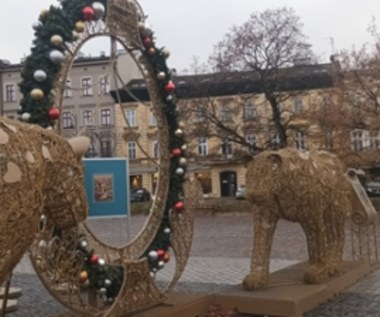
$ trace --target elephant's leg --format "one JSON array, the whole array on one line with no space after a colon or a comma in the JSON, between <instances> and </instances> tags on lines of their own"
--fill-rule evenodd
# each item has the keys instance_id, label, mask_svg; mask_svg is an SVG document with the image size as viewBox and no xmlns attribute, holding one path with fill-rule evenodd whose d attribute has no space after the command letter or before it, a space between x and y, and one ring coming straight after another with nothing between
<instances>
[{"instance_id":1,"label":"elephant's leg","mask_svg":"<svg viewBox=\"0 0 380 317\"><path fill-rule=\"evenodd\" d=\"M314 218L305 219L301 224L304 230L306 237L308 246L309 258L309 264L305 271L304 276L304 282L311 284L318 284L324 282L328 277L328 273L326 261L327 255L326 232L326 228L322 220L322 215L318 215Z\"/></svg>"},{"instance_id":2,"label":"elephant's leg","mask_svg":"<svg viewBox=\"0 0 380 317\"><path fill-rule=\"evenodd\" d=\"M272 206L259 205L261 206L255 206L253 218L254 237L251 264L251 272L243 279L243 287L247 290L253 290L262 288L268 285L269 277L269 271L270 253L274 231L278 221L278 217L276 211L274 211Z\"/></svg>"},{"instance_id":3,"label":"elephant's leg","mask_svg":"<svg viewBox=\"0 0 380 317\"><path fill-rule=\"evenodd\" d=\"M326 234L327 242L327 246L326 263L328 268L328 272L330 276L342 271L343 263L343 250L345 237L344 232L344 225L345 221L343 215L331 213L335 210L328 210L329 214L325 216L326 221L327 235Z\"/></svg>"}]
</instances>

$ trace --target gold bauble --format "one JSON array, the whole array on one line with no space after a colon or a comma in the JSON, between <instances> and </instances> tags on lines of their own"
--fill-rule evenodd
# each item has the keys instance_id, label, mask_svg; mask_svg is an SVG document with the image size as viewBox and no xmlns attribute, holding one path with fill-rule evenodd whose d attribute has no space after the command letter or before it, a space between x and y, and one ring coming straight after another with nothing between
<instances>
[{"instance_id":1,"label":"gold bauble","mask_svg":"<svg viewBox=\"0 0 380 317\"><path fill-rule=\"evenodd\" d=\"M40 12L40 17L44 17L48 15L49 11L50 10L44 9Z\"/></svg>"},{"instance_id":2,"label":"gold bauble","mask_svg":"<svg viewBox=\"0 0 380 317\"><path fill-rule=\"evenodd\" d=\"M150 47L148 51L150 55L156 54L154 53L156 52L155 48L151 47L151 49Z\"/></svg>"},{"instance_id":3,"label":"gold bauble","mask_svg":"<svg viewBox=\"0 0 380 317\"><path fill-rule=\"evenodd\" d=\"M84 270L80 272L79 277L80 282L83 283L87 281L89 275L87 271Z\"/></svg>"},{"instance_id":4,"label":"gold bauble","mask_svg":"<svg viewBox=\"0 0 380 317\"><path fill-rule=\"evenodd\" d=\"M59 35L54 35L50 38L50 42L54 45L57 46L61 46L63 43L63 38Z\"/></svg>"},{"instance_id":5,"label":"gold bauble","mask_svg":"<svg viewBox=\"0 0 380 317\"><path fill-rule=\"evenodd\" d=\"M32 100L37 101L39 101L43 99L44 97L44 93L41 89L37 88L36 88L32 90L30 94L31 94L31 96Z\"/></svg>"},{"instance_id":6,"label":"gold bauble","mask_svg":"<svg viewBox=\"0 0 380 317\"><path fill-rule=\"evenodd\" d=\"M85 23L81 21L79 21L75 23L75 31L80 33L84 31L85 29Z\"/></svg>"}]
</instances>

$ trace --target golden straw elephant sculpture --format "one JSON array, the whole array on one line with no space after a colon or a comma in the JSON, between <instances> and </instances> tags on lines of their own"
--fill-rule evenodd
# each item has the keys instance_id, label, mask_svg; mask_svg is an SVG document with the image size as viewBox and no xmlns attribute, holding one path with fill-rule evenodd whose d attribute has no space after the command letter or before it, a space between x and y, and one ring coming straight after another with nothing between
<instances>
[{"instance_id":1,"label":"golden straw elephant sculpture","mask_svg":"<svg viewBox=\"0 0 380 317\"><path fill-rule=\"evenodd\" d=\"M68 141L52 132L35 125L27 124L5 118L0 117L0 282L4 281L7 276L33 242L41 216L44 215L52 219L57 227L63 229L73 226L78 222L84 220L87 214L87 201L83 181L83 170L80 158L86 152L90 139L83 137L74 138Z\"/></svg>"},{"instance_id":2,"label":"golden straw elephant sculpture","mask_svg":"<svg viewBox=\"0 0 380 317\"><path fill-rule=\"evenodd\" d=\"M346 219L353 214L353 197L355 193L342 164L335 155L322 151L302 152L295 149L286 148L279 151L270 151L259 154L248 164L246 178L246 198L253 204L254 240L252 253L251 272L243 279L243 287L247 290L256 290L268 286L270 254L273 235L279 218L299 223L306 235L309 257L309 264L304 273L304 282L312 284L322 283L332 275L341 272L342 268L343 249L345 237L344 228Z\"/></svg>"}]
</instances>

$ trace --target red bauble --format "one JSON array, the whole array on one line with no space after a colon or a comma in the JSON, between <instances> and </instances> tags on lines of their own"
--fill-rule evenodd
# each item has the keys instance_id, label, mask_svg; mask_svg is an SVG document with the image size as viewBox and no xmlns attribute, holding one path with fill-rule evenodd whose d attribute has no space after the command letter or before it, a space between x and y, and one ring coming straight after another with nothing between
<instances>
[{"instance_id":1,"label":"red bauble","mask_svg":"<svg viewBox=\"0 0 380 317\"><path fill-rule=\"evenodd\" d=\"M180 201L181 202L177 202L175 205L175 210L178 212L184 211L183 210L185 206L184 203Z\"/></svg>"},{"instance_id":2,"label":"red bauble","mask_svg":"<svg viewBox=\"0 0 380 317\"><path fill-rule=\"evenodd\" d=\"M169 81L165 87L166 92L170 93L175 91L175 86L173 82L171 81Z\"/></svg>"},{"instance_id":3,"label":"red bauble","mask_svg":"<svg viewBox=\"0 0 380 317\"><path fill-rule=\"evenodd\" d=\"M90 21L95 19L95 13L93 8L89 6L85 6L87 7L84 7L82 11L83 17L84 20L86 21Z\"/></svg>"},{"instance_id":4,"label":"red bauble","mask_svg":"<svg viewBox=\"0 0 380 317\"><path fill-rule=\"evenodd\" d=\"M159 258L162 259L165 255L166 251L165 253L165 250L161 249L159 249L156 251Z\"/></svg>"},{"instance_id":5,"label":"red bauble","mask_svg":"<svg viewBox=\"0 0 380 317\"><path fill-rule=\"evenodd\" d=\"M180 157L182 153L181 149L179 148L175 148L171 151L173 152L171 153L173 157Z\"/></svg>"},{"instance_id":6,"label":"red bauble","mask_svg":"<svg viewBox=\"0 0 380 317\"><path fill-rule=\"evenodd\" d=\"M58 119L59 115L60 117L60 112L58 108L52 107L54 108L50 108L48 112L48 115L50 119L54 120Z\"/></svg>"},{"instance_id":7,"label":"red bauble","mask_svg":"<svg viewBox=\"0 0 380 317\"><path fill-rule=\"evenodd\" d=\"M99 256L95 254L92 254L89 259L89 263L93 265L94 265L98 264L99 258Z\"/></svg>"},{"instance_id":8,"label":"red bauble","mask_svg":"<svg viewBox=\"0 0 380 317\"><path fill-rule=\"evenodd\" d=\"M151 37L147 36L149 37L145 37L144 36L143 41L144 46L148 47L152 45L153 42Z\"/></svg>"}]
</instances>

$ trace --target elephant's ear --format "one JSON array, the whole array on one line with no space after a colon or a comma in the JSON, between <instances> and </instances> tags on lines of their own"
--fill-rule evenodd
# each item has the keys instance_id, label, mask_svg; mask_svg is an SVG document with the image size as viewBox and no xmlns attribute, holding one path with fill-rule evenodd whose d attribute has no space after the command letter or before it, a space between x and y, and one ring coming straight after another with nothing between
<instances>
[{"instance_id":1,"label":"elephant's ear","mask_svg":"<svg viewBox=\"0 0 380 317\"><path fill-rule=\"evenodd\" d=\"M88 150L90 145L90 138L89 138L85 136L78 136L80 137L76 137L68 139L68 141L73 150L75 154L78 159L81 159Z\"/></svg>"},{"instance_id":2,"label":"elephant's ear","mask_svg":"<svg viewBox=\"0 0 380 317\"><path fill-rule=\"evenodd\" d=\"M282 159L281 155L277 154L278 153L274 153L269 155L268 155L267 159L268 159L272 166L272 170L275 170L280 167L282 163Z\"/></svg>"}]
</instances>

